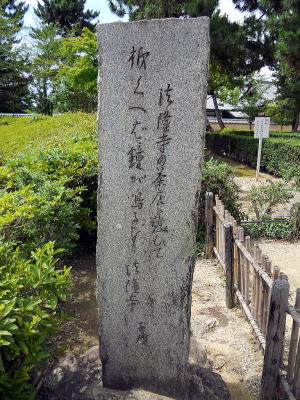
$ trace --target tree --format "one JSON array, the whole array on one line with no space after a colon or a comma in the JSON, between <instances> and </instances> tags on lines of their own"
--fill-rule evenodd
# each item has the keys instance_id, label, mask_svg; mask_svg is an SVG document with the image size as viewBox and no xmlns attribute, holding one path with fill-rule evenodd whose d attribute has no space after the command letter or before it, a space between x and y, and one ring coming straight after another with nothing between
<instances>
[{"instance_id":1,"label":"tree","mask_svg":"<svg viewBox=\"0 0 300 400\"><path fill-rule=\"evenodd\" d=\"M58 68L59 68L59 42L60 38L57 34L57 29L55 25L42 25L37 28L32 28L32 31L30 35L33 40L32 47L33 58L32 63L32 67L33 83L31 88L34 101L37 111L40 113L48 115L52 115L54 106L53 101L53 95L55 91L54 83Z\"/></svg>"},{"instance_id":2,"label":"tree","mask_svg":"<svg viewBox=\"0 0 300 400\"><path fill-rule=\"evenodd\" d=\"M264 78L258 75L251 74L249 77L245 77L243 83L242 87L237 86L232 89L228 89L225 85L219 92L219 97L223 100L231 104L236 106L236 109L240 111L244 114L248 116L249 126L250 124L250 131L252 128L252 124L256 116L260 113L265 111L268 99L264 96L270 85L270 84L265 81Z\"/></svg>"},{"instance_id":3,"label":"tree","mask_svg":"<svg viewBox=\"0 0 300 400\"><path fill-rule=\"evenodd\" d=\"M239 100L238 109L248 116L249 123L250 127L250 130L252 130L252 124L258 114L265 111L267 99L264 98L264 93L267 89L267 86L264 81L258 78L252 78L252 76L250 80L242 91L242 93Z\"/></svg>"},{"instance_id":4,"label":"tree","mask_svg":"<svg viewBox=\"0 0 300 400\"><path fill-rule=\"evenodd\" d=\"M291 104L290 99L286 99L280 100L279 98L268 103L266 109L266 114L270 116L276 122L281 125L281 132L282 130L284 125L290 125L293 118L293 104Z\"/></svg>"},{"instance_id":5,"label":"tree","mask_svg":"<svg viewBox=\"0 0 300 400\"><path fill-rule=\"evenodd\" d=\"M128 12L130 20L143 19L177 17L191 17L208 16L211 20L211 53L208 92L214 101L216 114L221 130L225 127L220 114L217 104L217 97L219 89L226 85L232 87L236 85L242 86L243 82L242 76L248 75L260 69L264 64L264 59L263 52L265 45L263 32L261 24L252 22L244 26L229 21L227 16L221 16L219 11L217 10L218 0L109 0L110 9L120 16L124 16Z\"/></svg>"},{"instance_id":6,"label":"tree","mask_svg":"<svg viewBox=\"0 0 300 400\"><path fill-rule=\"evenodd\" d=\"M112 11L122 18L125 14L129 14L130 20L153 19L158 18L178 18L182 16L187 17L195 17L203 15L211 15L218 4L218 0L141 0L109 0L109 5Z\"/></svg>"},{"instance_id":7,"label":"tree","mask_svg":"<svg viewBox=\"0 0 300 400\"><path fill-rule=\"evenodd\" d=\"M62 61L58 69L55 81L55 94L54 96L57 108L61 111L78 110L83 110L87 112L95 111L97 107L97 78L98 68L96 35L87 28L83 28L82 35L77 37L61 38L59 53Z\"/></svg>"},{"instance_id":8,"label":"tree","mask_svg":"<svg viewBox=\"0 0 300 400\"><path fill-rule=\"evenodd\" d=\"M28 62L28 58L21 47L15 48L19 43L18 34L23 25L24 15L28 8L24 2L18 2L14 0L0 0L0 110L3 112L20 112L27 108L29 101L28 83L29 79L26 73Z\"/></svg>"},{"instance_id":9,"label":"tree","mask_svg":"<svg viewBox=\"0 0 300 400\"><path fill-rule=\"evenodd\" d=\"M76 36L80 35L84 26L93 31L94 31L96 25L91 22L99 15L99 12L88 10L84 12L84 8L86 0L43 0L43 3L38 2L37 7L34 11L43 23L48 24L55 24L63 36L67 36L71 31Z\"/></svg>"},{"instance_id":10,"label":"tree","mask_svg":"<svg viewBox=\"0 0 300 400\"><path fill-rule=\"evenodd\" d=\"M220 128L224 130L225 126L222 120L217 104L217 97L221 99L224 89L231 90L235 88L243 89L245 79L263 66L264 62L263 52L264 50L264 43L261 37L262 33L257 30L252 30L251 25L247 26L243 26L229 21L227 16L221 16L218 10L211 15L211 53L208 92L211 95L214 102L216 115Z\"/></svg>"},{"instance_id":11,"label":"tree","mask_svg":"<svg viewBox=\"0 0 300 400\"><path fill-rule=\"evenodd\" d=\"M300 5L299 1L289 0L233 0L239 8L245 11L261 13L260 19L263 23L268 34L270 46L273 48L272 57L269 58L268 64L276 73L279 98L281 100L287 99L293 111L293 120L292 129L297 130L299 125L300 103L300 52L299 50L300 36L299 22L300 18Z\"/></svg>"},{"instance_id":12,"label":"tree","mask_svg":"<svg viewBox=\"0 0 300 400\"><path fill-rule=\"evenodd\" d=\"M298 130L300 115L300 30L299 24L300 16L300 2L286 1L280 15L274 13L269 23L271 28L275 29L278 33L278 39L276 43L276 49L275 56L279 63L277 77L278 86L281 99L286 99L288 100L293 111L292 130L296 131Z\"/></svg>"}]
</instances>

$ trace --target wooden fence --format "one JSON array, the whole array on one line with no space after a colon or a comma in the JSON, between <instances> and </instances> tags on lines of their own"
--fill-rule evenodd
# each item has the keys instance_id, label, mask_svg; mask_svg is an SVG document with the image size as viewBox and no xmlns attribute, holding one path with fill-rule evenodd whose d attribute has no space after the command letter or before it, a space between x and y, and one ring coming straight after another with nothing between
<instances>
[{"instance_id":1,"label":"wooden fence","mask_svg":"<svg viewBox=\"0 0 300 400\"><path fill-rule=\"evenodd\" d=\"M300 342L299 338L300 316L300 289L297 289L295 307L288 303L289 289L288 277L276 266L272 267L272 263L269 257L263 253L260 247L252 241L250 237L244 235L244 230L225 208L221 200L211 193L206 193L205 211L206 217L206 257L210 258L214 255L218 260L226 275L226 306L232 309L237 301L243 311L244 316L249 322L259 342L264 355L264 363L261 384L260 400L270 400L284 398L291 400L300 400ZM293 321L290 339L285 342L286 318L287 314L291 316ZM288 347L288 354L287 361L282 358L286 342Z\"/></svg>"}]
</instances>

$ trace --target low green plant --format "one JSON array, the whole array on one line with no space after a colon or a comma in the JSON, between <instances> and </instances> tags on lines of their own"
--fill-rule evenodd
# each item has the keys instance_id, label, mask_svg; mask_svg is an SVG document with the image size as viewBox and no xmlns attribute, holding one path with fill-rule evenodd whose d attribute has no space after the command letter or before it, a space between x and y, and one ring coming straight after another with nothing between
<instances>
[{"instance_id":1,"label":"low green plant","mask_svg":"<svg viewBox=\"0 0 300 400\"><path fill-rule=\"evenodd\" d=\"M272 221L272 214L275 208L279 205L285 204L289 200L294 197L292 188L283 182L275 182L269 181L267 185L262 185L258 186L254 185L250 188L250 194L245 198L251 202L250 210L254 212L257 219L263 222L253 224L253 223L245 225L245 232L252 237L265 237L281 239L289 238L296 235L295 234L296 227L294 227L295 224L292 219L285 221Z\"/></svg>"},{"instance_id":2,"label":"low green plant","mask_svg":"<svg viewBox=\"0 0 300 400\"><path fill-rule=\"evenodd\" d=\"M207 191L219 196L223 202L227 210L239 220L242 216L240 203L238 201L239 188L234 181L233 169L228 164L224 162L217 161L211 158L210 160L204 162L202 168L202 177L199 207L198 227L196 251L197 256L203 256L205 247L205 195Z\"/></svg>"},{"instance_id":3,"label":"low green plant","mask_svg":"<svg viewBox=\"0 0 300 400\"><path fill-rule=\"evenodd\" d=\"M48 146L55 147L63 141L67 141L72 137L78 133L81 137L97 131L96 118L96 114L90 114L78 112L74 113L67 113L62 115L58 115L53 117L40 115L32 117L0 117L1 126L0 145L0 159L4 160L8 160L20 153L30 153L33 151L43 150Z\"/></svg>"},{"instance_id":4,"label":"low green plant","mask_svg":"<svg viewBox=\"0 0 300 400\"><path fill-rule=\"evenodd\" d=\"M13 245L0 239L0 271L1 275L0 286L0 399L5 400L30 400L34 398L34 391L29 382L32 370L42 361L50 355L48 345L50 336L56 331L59 318L57 311L57 307L59 299L66 300L67 290L71 285L70 274L70 267L56 268L57 260L55 256L62 250L54 250L54 243L50 242L32 252L30 258L25 258L21 256L19 249L13 249Z\"/></svg>"},{"instance_id":5,"label":"low green plant","mask_svg":"<svg viewBox=\"0 0 300 400\"><path fill-rule=\"evenodd\" d=\"M251 202L250 210L254 212L257 219L262 219L271 215L275 207L285 203L289 200L294 197L292 192L292 188L288 186L284 182L280 182L268 181L268 184L264 185L255 185L251 186L250 191L245 199Z\"/></svg>"},{"instance_id":6,"label":"low green plant","mask_svg":"<svg viewBox=\"0 0 300 400\"><path fill-rule=\"evenodd\" d=\"M197 233L196 244L196 256L199 257L203 257L205 252L205 233L203 230L199 230Z\"/></svg>"},{"instance_id":7,"label":"low green plant","mask_svg":"<svg viewBox=\"0 0 300 400\"><path fill-rule=\"evenodd\" d=\"M87 237L95 232L96 226L95 211L96 205L97 172L98 168L97 151L98 139L93 124L81 131L74 125L74 115L69 115L69 123L72 128L72 136L70 131L54 145L51 141L44 149L16 155L0 167L0 233L7 241L15 243L26 256L34 249L50 241L55 241L57 247L62 247L66 253L71 253L78 244L79 233ZM84 114L82 119L86 120Z\"/></svg>"},{"instance_id":8,"label":"low green plant","mask_svg":"<svg viewBox=\"0 0 300 400\"><path fill-rule=\"evenodd\" d=\"M278 239L286 239L290 238L293 234L293 225L292 221L288 220L289 221L284 221L268 222L271 220L268 218L263 218L263 223L255 223L247 224L243 225L245 230L245 234L253 238L259 238L264 237Z\"/></svg>"},{"instance_id":9,"label":"low green plant","mask_svg":"<svg viewBox=\"0 0 300 400\"><path fill-rule=\"evenodd\" d=\"M71 253L78 244L80 235L90 242L89 232L95 232L96 224L95 213L98 163L97 156L98 138L95 127L95 116L77 113L56 117L7 119L6 124L1 127L0 148L1 157L0 170L0 398L4 400L29 400L34 398L34 391L29 382L30 375L36 366L49 356L48 344L51 334L55 332L60 317L57 311L58 300L65 299L67 289L70 285L70 268L57 269L55 256L58 252Z\"/></svg>"},{"instance_id":10,"label":"low green plant","mask_svg":"<svg viewBox=\"0 0 300 400\"><path fill-rule=\"evenodd\" d=\"M211 192L215 195L218 195L223 202L226 209L239 221L241 214L241 206L239 202L239 186L234 181L234 173L232 167L227 164L227 163L215 160L212 158L203 163L200 202L200 213L203 217L205 202L205 192Z\"/></svg>"}]
</instances>

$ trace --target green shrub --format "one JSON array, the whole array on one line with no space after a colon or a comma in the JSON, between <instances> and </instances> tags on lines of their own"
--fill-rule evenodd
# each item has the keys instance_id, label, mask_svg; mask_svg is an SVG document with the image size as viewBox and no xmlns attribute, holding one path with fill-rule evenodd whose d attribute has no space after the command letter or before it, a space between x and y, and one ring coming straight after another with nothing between
<instances>
[{"instance_id":1,"label":"green shrub","mask_svg":"<svg viewBox=\"0 0 300 400\"><path fill-rule=\"evenodd\" d=\"M70 253L76 244L78 224L76 219L79 214L81 200L79 188L76 190L67 188L56 182L46 181L37 189L29 185L14 191L1 191L0 200L0 231L5 241L17 243L24 254L28 254L37 246L42 245L50 240L56 240L58 247L65 246L66 253Z\"/></svg>"},{"instance_id":2,"label":"green shrub","mask_svg":"<svg viewBox=\"0 0 300 400\"><path fill-rule=\"evenodd\" d=\"M200 197L199 206L199 219L197 235L196 254L198 256L203 256L205 247L205 195L207 191L219 196L223 202L227 210L238 220L242 217L241 206L238 201L239 195L239 188L234 181L234 177L233 170L227 163L214 160L212 158L209 160L204 162L202 168L202 176Z\"/></svg>"},{"instance_id":3,"label":"green shrub","mask_svg":"<svg viewBox=\"0 0 300 400\"><path fill-rule=\"evenodd\" d=\"M275 222L271 222L255 223L247 224L243 225L246 234L253 238L260 238L262 237L278 239L287 239L293 237L293 223L290 221L279 221ZM267 221L271 219L266 218L263 218L263 220Z\"/></svg>"},{"instance_id":4,"label":"green shrub","mask_svg":"<svg viewBox=\"0 0 300 400\"><path fill-rule=\"evenodd\" d=\"M0 271L1 275L0 286L0 398L4 400L28 400L34 398L34 390L29 383L30 373L40 362L50 355L47 347L50 335L57 329L58 316L56 310L59 299L66 300L67 289L70 285L70 268L55 269L56 261L55 256L61 250L54 250L54 243L50 242L32 253L29 259L22 258L18 249L14 250L11 244L0 240Z\"/></svg>"},{"instance_id":5,"label":"green shrub","mask_svg":"<svg viewBox=\"0 0 300 400\"><path fill-rule=\"evenodd\" d=\"M246 199L251 202L250 210L254 212L257 219L261 219L270 216L274 209L279 205L286 203L290 199L294 197L292 193L292 189L282 182L274 182L270 181L265 185L252 185Z\"/></svg>"},{"instance_id":6,"label":"green shrub","mask_svg":"<svg viewBox=\"0 0 300 400\"><path fill-rule=\"evenodd\" d=\"M67 288L70 284L69 275L69 268L55 269L55 254L61 250L54 250L62 246L64 254L72 252L77 245L80 233L86 235L95 231L96 225L95 215L98 162L97 157L98 138L95 132L95 116L79 113L55 117L7 119L1 128L0 147L1 162L0 167L0 398L4 400L28 400L34 398L33 388L29 384L30 372L43 360L49 356L47 345L51 334L56 330L58 318L56 308L59 299L65 299Z\"/></svg>"},{"instance_id":7,"label":"green shrub","mask_svg":"<svg viewBox=\"0 0 300 400\"><path fill-rule=\"evenodd\" d=\"M250 210L254 212L257 219L265 222L252 224L245 224L245 233L255 238L262 237L285 239L294 236L293 224L292 220L284 221L278 221L270 222L272 219L272 214L275 208L279 205L285 204L290 199L294 197L291 187L287 186L287 184L282 182L274 182L270 181L265 185L255 185L251 186L250 191L245 200L251 201Z\"/></svg>"},{"instance_id":8,"label":"green shrub","mask_svg":"<svg viewBox=\"0 0 300 400\"><path fill-rule=\"evenodd\" d=\"M226 209L239 221L241 213L240 209L240 205L238 201L239 197L239 187L234 181L234 176L233 169L227 163L214 160L211 157L211 159L203 163L200 202L200 211L202 216L204 215L205 199L205 192L211 192L215 195L218 195L223 202Z\"/></svg>"},{"instance_id":9,"label":"green shrub","mask_svg":"<svg viewBox=\"0 0 300 400\"><path fill-rule=\"evenodd\" d=\"M49 241L55 241L57 247L65 248L65 253L70 253L78 243L79 233L90 234L96 230L96 220L95 216L96 204L97 172L98 168L97 155L97 137L91 124L89 131L86 127L85 132L78 132L77 127L73 127L73 135L69 134L54 146L50 144L42 150L16 156L0 168L0 233L7 241L16 243L26 256L35 248Z\"/></svg>"},{"instance_id":10,"label":"green shrub","mask_svg":"<svg viewBox=\"0 0 300 400\"><path fill-rule=\"evenodd\" d=\"M263 140L263 145L261 163L261 170L268 172L276 176L284 177L288 175L288 178L299 176L300 171L299 167L300 163L300 140L296 138L284 138L280 137L276 138L271 137ZM257 160L258 140L253 138L253 136L231 133L217 133L207 133L206 138L207 147L211 150L216 153L225 155L232 159L249 165L255 168Z\"/></svg>"},{"instance_id":11,"label":"green shrub","mask_svg":"<svg viewBox=\"0 0 300 400\"><path fill-rule=\"evenodd\" d=\"M244 130L236 130L233 128L225 128L222 130L216 131L216 133L221 134L226 134L244 136L252 137L252 139L254 135L254 131ZM270 137L279 138L293 138L300 139L300 133L298 132L294 132L274 131L270 131L269 134Z\"/></svg>"}]
</instances>

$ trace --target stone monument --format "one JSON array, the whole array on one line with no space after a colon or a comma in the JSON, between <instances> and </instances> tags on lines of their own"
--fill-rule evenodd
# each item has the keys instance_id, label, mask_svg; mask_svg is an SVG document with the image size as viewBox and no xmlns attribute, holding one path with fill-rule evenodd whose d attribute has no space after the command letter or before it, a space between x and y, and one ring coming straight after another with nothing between
<instances>
[{"instance_id":1,"label":"stone monument","mask_svg":"<svg viewBox=\"0 0 300 400\"><path fill-rule=\"evenodd\" d=\"M98 36L100 65L99 82L99 163L97 268L98 280L97 285L100 319L100 354L103 370L103 383L106 388L126 390L133 388L142 388L175 398L185 398L187 381L186 377L190 334L191 289L193 272L197 223L197 212L204 141L207 75L209 52L209 21L206 17L194 19L174 19L104 24L98 25Z\"/></svg>"}]
</instances>

